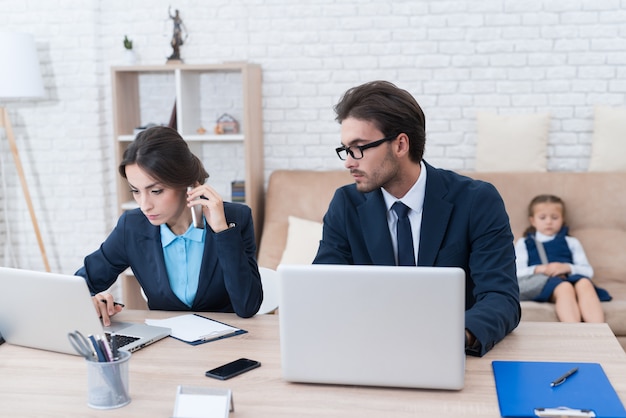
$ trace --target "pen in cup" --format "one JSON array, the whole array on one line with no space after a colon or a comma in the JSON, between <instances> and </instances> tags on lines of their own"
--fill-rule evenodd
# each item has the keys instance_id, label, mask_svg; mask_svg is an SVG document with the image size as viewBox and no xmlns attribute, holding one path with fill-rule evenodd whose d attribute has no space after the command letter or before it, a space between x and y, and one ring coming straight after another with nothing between
<instances>
[{"instance_id":1,"label":"pen in cup","mask_svg":"<svg viewBox=\"0 0 626 418\"><path fill-rule=\"evenodd\" d=\"M556 379L550 383L550 387L555 387L565 382L567 379L578 371L578 367L574 367L561 376Z\"/></svg>"},{"instance_id":2,"label":"pen in cup","mask_svg":"<svg viewBox=\"0 0 626 418\"><path fill-rule=\"evenodd\" d=\"M114 359L111 348L106 338L101 336L96 336L96 340L100 347L104 355L106 361L109 362L114 361Z\"/></svg>"},{"instance_id":3,"label":"pen in cup","mask_svg":"<svg viewBox=\"0 0 626 418\"><path fill-rule=\"evenodd\" d=\"M119 354L118 347L117 336L115 333L111 333L110 338L111 336L111 348L113 359L115 360L119 359Z\"/></svg>"}]
</instances>

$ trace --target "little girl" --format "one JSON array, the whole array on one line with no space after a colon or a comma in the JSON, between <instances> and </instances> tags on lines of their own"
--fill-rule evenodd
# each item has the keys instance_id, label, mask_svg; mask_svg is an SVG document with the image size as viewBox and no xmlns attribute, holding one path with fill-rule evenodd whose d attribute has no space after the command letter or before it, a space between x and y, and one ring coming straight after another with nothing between
<instances>
[{"instance_id":1,"label":"little girl","mask_svg":"<svg viewBox=\"0 0 626 418\"><path fill-rule=\"evenodd\" d=\"M529 220L531 225L525 232L525 237L518 240L515 246L517 274L520 291L520 300L549 301L555 303L556 314L561 322L604 322L604 314L600 302L610 300L611 296L603 289L595 287L592 282L593 269L589 264L580 241L573 237L567 235L569 229L565 225L565 204L559 197L551 195L539 195L531 200L528 210Z\"/></svg>"}]
</instances>

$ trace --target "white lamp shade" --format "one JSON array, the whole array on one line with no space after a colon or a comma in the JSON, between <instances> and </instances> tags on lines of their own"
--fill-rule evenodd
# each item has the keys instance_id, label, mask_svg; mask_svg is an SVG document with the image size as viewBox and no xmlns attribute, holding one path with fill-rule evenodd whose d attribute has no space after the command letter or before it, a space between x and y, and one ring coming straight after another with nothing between
<instances>
[{"instance_id":1,"label":"white lamp shade","mask_svg":"<svg viewBox=\"0 0 626 418\"><path fill-rule=\"evenodd\" d=\"M44 95L44 90L40 67L35 44L32 35L24 33L0 32L0 57L2 57L2 63L0 66L0 98L17 98L40 97Z\"/></svg>"}]
</instances>

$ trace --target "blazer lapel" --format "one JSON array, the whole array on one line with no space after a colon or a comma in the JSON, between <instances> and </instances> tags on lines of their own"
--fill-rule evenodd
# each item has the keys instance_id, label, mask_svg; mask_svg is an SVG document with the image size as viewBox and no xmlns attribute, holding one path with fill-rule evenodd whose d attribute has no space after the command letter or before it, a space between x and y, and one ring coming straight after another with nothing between
<instances>
[{"instance_id":1,"label":"blazer lapel","mask_svg":"<svg viewBox=\"0 0 626 418\"><path fill-rule=\"evenodd\" d=\"M186 307L172 291L167 274L163 252L162 244L159 227L150 227L145 233L145 235L137 239L137 251L143 255L139 258L149 261L142 266L143 276L143 280L149 280L155 284L154 288L161 289L161 293L166 292L170 301L176 301Z\"/></svg>"},{"instance_id":2,"label":"blazer lapel","mask_svg":"<svg viewBox=\"0 0 626 418\"><path fill-rule=\"evenodd\" d=\"M376 190L365 194L366 199L358 208L358 213L362 231L369 255L374 265L395 265L395 259L391 239L387 222L387 210L381 190Z\"/></svg>"},{"instance_id":3,"label":"blazer lapel","mask_svg":"<svg viewBox=\"0 0 626 418\"><path fill-rule=\"evenodd\" d=\"M442 182L438 172L425 163L427 170L427 175L424 204L423 208L418 257L417 266L433 266L442 243L452 211L453 205L443 198L449 192L444 182Z\"/></svg>"}]
</instances>

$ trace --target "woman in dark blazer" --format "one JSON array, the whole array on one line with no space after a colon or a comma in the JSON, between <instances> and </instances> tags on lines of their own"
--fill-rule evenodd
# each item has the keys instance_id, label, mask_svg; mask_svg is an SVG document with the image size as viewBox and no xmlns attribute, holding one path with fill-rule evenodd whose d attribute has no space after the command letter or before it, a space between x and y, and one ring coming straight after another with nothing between
<instances>
[{"instance_id":1,"label":"woman in dark blazer","mask_svg":"<svg viewBox=\"0 0 626 418\"><path fill-rule=\"evenodd\" d=\"M263 298L261 282L256 259L256 248L251 210L245 205L225 202L212 187L204 183L209 176L198 158L191 153L187 144L175 129L164 127L154 127L141 132L125 151L118 171L127 181L139 208L125 212L100 248L86 257L83 266L75 274L85 278L92 293L94 305L107 326L110 321L109 317L123 308L113 303L113 296L106 291L129 266L144 291L150 309L231 312L243 317L252 317L258 310ZM192 207L202 207L204 221L196 227L192 221Z\"/></svg>"}]
</instances>

